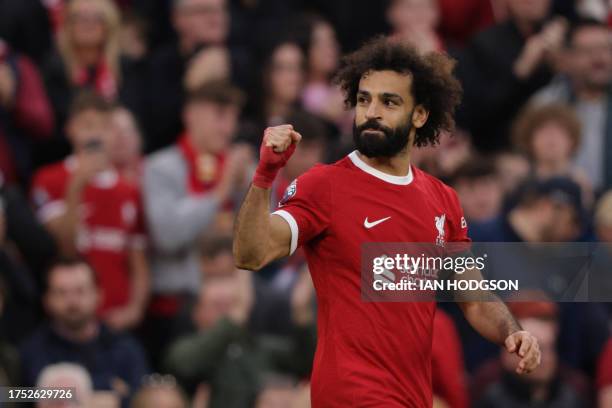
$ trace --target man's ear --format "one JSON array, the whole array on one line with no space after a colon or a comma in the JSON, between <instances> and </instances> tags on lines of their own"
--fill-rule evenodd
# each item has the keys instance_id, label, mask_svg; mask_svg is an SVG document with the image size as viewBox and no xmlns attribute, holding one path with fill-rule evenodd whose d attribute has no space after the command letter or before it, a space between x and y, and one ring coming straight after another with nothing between
<instances>
[{"instance_id":1,"label":"man's ear","mask_svg":"<svg viewBox=\"0 0 612 408\"><path fill-rule=\"evenodd\" d=\"M421 105L417 105L414 109L412 117L412 125L416 128L422 128L425 124L427 120L430 112Z\"/></svg>"}]
</instances>

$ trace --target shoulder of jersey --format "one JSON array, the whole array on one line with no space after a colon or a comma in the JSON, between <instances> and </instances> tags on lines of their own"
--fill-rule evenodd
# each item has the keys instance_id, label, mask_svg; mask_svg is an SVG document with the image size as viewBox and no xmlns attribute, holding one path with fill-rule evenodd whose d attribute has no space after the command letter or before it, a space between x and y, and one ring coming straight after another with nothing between
<instances>
[{"instance_id":1,"label":"shoulder of jersey","mask_svg":"<svg viewBox=\"0 0 612 408\"><path fill-rule=\"evenodd\" d=\"M423 182L433 187L437 191L441 194L445 196L453 196L456 194L453 188L436 177L418 168L413 166L415 179L419 179Z\"/></svg>"},{"instance_id":2,"label":"shoulder of jersey","mask_svg":"<svg viewBox=\"0 0 612 408\"><path fill-rule=\"evenodd\" d=\"M35 173L34 178L39 182L43 181L56 180L63 177L66 173L63 160L58 162L52 163L44 166L38 169Z\"/></svg>"}]
</instances>

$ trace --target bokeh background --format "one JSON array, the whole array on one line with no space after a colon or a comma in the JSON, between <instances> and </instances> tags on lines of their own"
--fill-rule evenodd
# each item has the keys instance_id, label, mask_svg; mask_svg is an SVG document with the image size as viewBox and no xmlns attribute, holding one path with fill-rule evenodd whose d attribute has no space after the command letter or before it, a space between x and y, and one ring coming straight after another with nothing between
<instances>
[{"instance_id":1,"label":"bokeh background","mask_svg":"<svg viewBox=\"0 0 612 408\"><path fill-rule=\"evenodd\" d=\"M438 146L415 149L413 164L451 184L459 194L473 240L488 242L612 242L612 1L597 0L0 0L0 386L76 386L77 398L70 407L255 407L260 408L309 407L309 377L316 341L316 300L303 255L299 252L254 274L234 269L231 250L233 221L252 174L264 128L290 122L304 138L273 187L271 208L275 207L289 183L317 162L333 162L352 150L352 113L344 109L343 96L331 80L341 57L377 34L412 45L422 52L446 52L457 60L455 71L465 90L454 133L442 135ZM525 328L538 336L543 353L542 366L529 376L515 376L513 357L477 336L452 304L440 305L434 324L432 378L436 407L612 407L612 342L609 337L612 307L598 303L553 303L543 294L530 294L510 307ZM607 262L612 275L612 250Z\"/></svg>"}]
</instances>

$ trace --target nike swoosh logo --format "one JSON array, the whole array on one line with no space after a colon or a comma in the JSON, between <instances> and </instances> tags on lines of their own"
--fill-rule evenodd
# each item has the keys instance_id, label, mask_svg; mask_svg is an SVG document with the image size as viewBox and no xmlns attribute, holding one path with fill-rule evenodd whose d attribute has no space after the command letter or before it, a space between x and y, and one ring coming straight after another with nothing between
<instances>
[{"instance_id":1,"label":"nike swoosh logo","mask_svg":"<svg viewBox=\"0 0 612 408\"><path fill-rule=\"evenodd\" d=\"M390 216L376 221L370 222L369 223L367 216L366 219L364 221L364 227L367 229L369 229L373 227L382 223L391 218Z\"/></svg>"}]
</instances>

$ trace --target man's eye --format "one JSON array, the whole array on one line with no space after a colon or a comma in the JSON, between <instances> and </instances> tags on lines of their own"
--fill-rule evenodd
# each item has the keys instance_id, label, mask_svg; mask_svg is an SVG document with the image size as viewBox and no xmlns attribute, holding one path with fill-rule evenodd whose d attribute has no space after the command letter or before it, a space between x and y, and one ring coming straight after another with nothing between
<instances>
[{"instance_id":1,"label":"man's eye","mask_svg":"<svg viewBox=\"0 0 612 408\"><path fill-rule=\"evenodd\" d=\"M357 102L360 104L366 103L366 98L361 96L362 97L358 97L357 100Z\"/></svg>"},{"instance_id":2,"label":"man's eye","mask_svg":"<svg viewBox=\"0 0 612 408\"><path fill-rule=\"evenodd\" d=\"M384 103L386 106L395 106L397 105L394 101L390 100L385 100Z\"/></svg>"}]
</instances>

